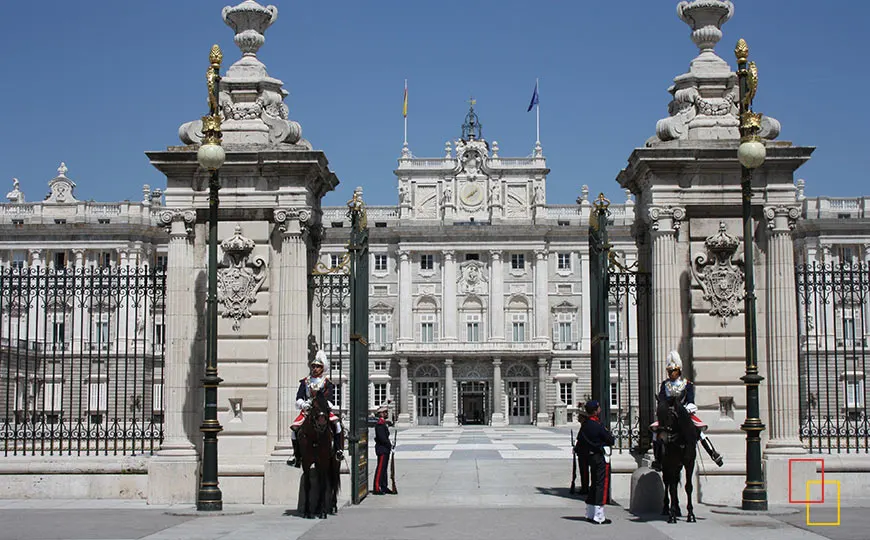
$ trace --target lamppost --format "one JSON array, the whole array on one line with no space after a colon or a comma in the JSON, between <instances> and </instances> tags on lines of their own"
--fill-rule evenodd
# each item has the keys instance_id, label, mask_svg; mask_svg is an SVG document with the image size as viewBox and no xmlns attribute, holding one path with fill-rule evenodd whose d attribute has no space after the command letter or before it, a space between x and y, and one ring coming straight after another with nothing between
<instances>
[{"instance_id":1,"label":"lamppost","mask_svg":"<svg viewBox=\"0 0 870 540\"><path fill-rule=\"evenodd\" d=\"M738 150L738 159L741 164L742 208L744 250L745 294L744 304L746 369L742 379L746 387L747 405L745 421L741 427L746 433L746 481L742 496L742 510L768 510L767 496L761 461L761 432L765 429L759 416L759 386L764 377L759 376L757 363L756 302L754 276L753 240L751 212L752 188L752 171L764 164L766 149L758 133L761 127L762 114L753 112L751 108L758 81L758 72L754 62L746 64L749 50L746 40L740 39L735 49L738 66L740 128L740 142Z\"/></svg>"},{"instance_id":2,"label":"lamppost","mask_svg":"<svg viewBox=\"0 0 870 540\"><path fill-rule=\"evenodd\" d=\"M218 377L217 362L217 218L219 203L219 170L225 160L225 152L221 145L221 119L218 104L220 73L222 54L218 45L213 45L209 56L210 66L207 72L209 115L202 117L202 143L197 153L197 160L202 168L210 171L209 192L208 274L206 337L206 364L205 375L202 380L205 396L203 422L200 428L203 434L202 469L196 510L205 511L222 511L222 494L218 486L218 456L217 435L223 429L217 418L217 390L222 379Z\"/></svg>"}]
</instances>

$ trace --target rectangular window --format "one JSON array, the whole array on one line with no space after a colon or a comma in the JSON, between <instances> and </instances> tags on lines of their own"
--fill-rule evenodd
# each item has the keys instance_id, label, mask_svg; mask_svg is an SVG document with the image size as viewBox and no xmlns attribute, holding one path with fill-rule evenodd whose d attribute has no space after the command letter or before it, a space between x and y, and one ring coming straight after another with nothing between
<instances>
[{"instance_id":1,"label":"rectangular window","mask_svg":"<svg viewBox=\"0 0 870 540\"><path fill-rule=\"evenodd\" d=\"M56 219L54 220L55 224L66 224L67 222L67 220L65 219Z\"/></svg>"},{"instance_id":2,"label":"rectangular window","mask_svg":"<svg viewBox=\"0 0 870 540\"><path fill-rule=\"evenodd\" d=\"M19 218L19 219L12 218L12 224L15 225L24 225L24 220Z\"/></svg>"},{"instance_id":3,"label":"rectangular window","mask_svg":"<svg viewBox=\"0 0 870 540\"><path fill-rule=\"evenodd\" d=\"M164 409L163 392L164 388L164 384L161 380L160 382L152 382L152 413L162 413Z\"/></svg>"},{"instance_id":4,"label":"rectangular window","mask_svg":"<svg viewBox=\"0 0 870 540\"><path fill-rule=\"evenodd\" d=\"M383 344L388 342L387 337L387 324L383 322L379 322L374 324L374 343Z\"/></svg>"},{"instance_id":5,"label":"rectangular window","mask_svg":"<svg viewBox=\"0 0 870 540\"><path fill-rule=\"evenodd\" d=\"M571 370L572 368L572 360L561 360L560 359L559 364L561 370Z\"/></svg>"},{"instance_id":6,"label":"rectangular window","mask_svg":"<svg viewBox=\"0 0 870 540\"><path fill-rule=\"evenodd\" d=\"M565 227L570 226L570 221L562 220L558 220L557 224L558 224L559 227L563 226Z\"/></svg>"},{"instance_id":7,"label":"rectangular window","mask_svg":"<svg viewBox=\"0 0 870 540\"><path fill-rule=\"evenodd\" d=\"M54 252L54 265L56 269L60 269L66 267L66 252L60 251L62 252Z\"/></svg>"},{"instance_id":8,"label":"rectangular window","mask_svg":"<svg viewBox=\"0 0 870 540\"><path fill-rule=\"evenodd\" d=\"M569 405L570 406L572 405L574 400L573 393L573 383L559 383L559 395L561 402Z\"/></svg>"},{"instance_id":9,"label":"rectangular window","mask_svg":"<svg viewBox=\"0 0 870 540\"><path fill-rule=\"evenodd\" d=\"M475 253L467 253L465 256L465 260L468 261L475 260L475 261L479 260L479 254Z\"/></svg>"},{"instance_id":10,"label":"rectangular window","mask_svg":"<svg viewBox=\"0 0 870 540\"><path fill-rule=\"evenodd\" d=\"M19 251L14 251L12 255L12 261L11 265L13 269L17 269L19 270L23 269L26 265L26 253Z\"/></svg>"},{"instance_id":11,"label":"rectangular window","mask_svg":"<svg viewBox=\"0 0 870 540\"><path fill-rule=\"evenodd\" d=\"M512 333L514 342L525 342L525 322L518 321L514 321L512 324Z\"/></svg>"},{"instance_id":12,"label":"rectangular window","mask_svg":"<svg viewBox=\"0 0 870 540\"><path fill-rule=\"evenodd\" d=\"M98 224L110 224L110 219L108 218L98 218Z\"/></svg>"},{"instance_id":13,"label":"rectangular window","mask_svg":"<svg viewBox=\"0 0 870 540\"><path fill-rule=\"evenodd\" d=\"M377 371L386 371L387 369L387 362L384 360L378 360L374 361L374 370Z\"/></svg>"},{"instance_id":14,"label":"rectangular window","mask_svg":"<svg viewBox=\"0 0 870 540\"><path fill-rule=\"evenodd\" d=\"M865 383L863 378L857 378L862 375L849 374L845 381L845 404L848 409L864 409Z\"/></svg>"},{"instance_id":15,"label":"rectangular window","mask_svg":"<svg viewBox=\"0 0 870 540\"><path fill-rule=\"evenodd\" d=\"M420 316L421 326L420 341L428 343L434 342L434 334L435 314L425 314Z\"/></svg>"},{"instance_id":16,"label":"rectangular window","mask_svg":"<svg viewBox=\"0 0 870 540\"><path fill-rule=\"evenodd\" d=\"M330 343L332 351L337 351L341 350L342 338L342 331L343 329L341 323L337 321L332 321L330 324Z\"/></svg>"},{"instance_id":17,"label":"rectangular window","mask_svg":"<svg viewBox=\"0 0 870 540\"><path fill-rule=\"evenodd\" d=\"M855 337L855 323L854 319L850 318L844 318L843 321L843 336L847 342L851 342Z\"/></svg>"},{"instance_id":18,"label":"rectangular window","mask_svg":"<svg viewBox=\"0 0 870 540\"><path fill-rule=\"evenodd\" d=\"M343 405L342 398L342 384L336 381L333 395L334 399L333 404L341 409Z\"/></svg>"},{"instance_id":19,"label":"rectangular window","mask_svg":"<svg viewBox=\"0 0 870 540\"><path fill-rule=\"evenodd\" d=\"M155 268L158 271L165 271L168 266L168 255L157 255L156 259Z\"/></svg>"},{"instance_id":20,"label":"rectangular window","mask_svg":"<svg viewBox=\"0 0 870 540\"><path fill-rule=\"evenodd\" d=\"M434 266L434 258L432 254L422 254L420 257L420 270L433 270Z\"/></svg>"},{"instance_id":21,"label":"rectangular window","mask_svg":"<svg viewBox=\"0 0 870 540\"><path fill-rule=\"evenodd\" d=\"M559 342L564 343L569 343L573 341L572 323L563 321L558 323L558 334Z\"/></svg>"},{"instance_id":22,"label":"rectangular window","mask_svg":"<svg viewBox=\"0 0 870 540\"><path fill-rule=\"evenodd\" d=\"M43 407L45 412L55 413L56 414L62 411L63 382L59 381L49 382L44 383Z\"/></svg>"},{"instance_id":23,"label":"rectangular window","mask_svg":"<svg viewBox=\"0 0 870 540\"><path fill-rule=\"evenodd\" d=\"M373 398L373 402L376 407L386 403L387 399L387 387L386 383L375 383L373 386L374 393Z\"/></svg>"},{"instance_id":24,"label":"rectangular window","mask_svg":"<svg viewBox=\"0 0 870 540\"><path fill-rule=\"evenodd\" d=\"M387 254L375 254L375 265L374 271L380 271L384 272L388 270L387 262Z\"/></svg>"},{"instance_id":25,"label":"rectangular window","mask_svg":"<svg viewBox=\"0 0 870 540\"><path fill-rule=\"evenodd\" d=\"M468 321L466 329L466 341L471 342L480 342L479 322L473 321Z\"/></svg>"},{"instance_id":26,"label":"rectangular window","mask_svg":"<svg viewBox=\"0 0 870 540\"><path fill-rule=\"evenodd\" d=\"M109 341L109 322L106 320L102 320L95 323L95 337L97 342L101 344L107 344Z\"/></svg>"},{"instance_id":27,"label":"rectangular window","mask_svg":"<svg viewBox=\"0 0 870 540\"><path fill-rule=\"evenodd\" d=\"M89 410L92 414L98 412L103 412L107 411L108 395L108 381L91 381L89 384Z\"/></svg>"},{"instance_id":28,"label":"rectangular window","mask_svg":"<svg viewBox=\"0 0 870 540\"><path fill-rule=\"evenodd\" d=\"M340 256L336 254L331 254L330 257L330 266L331 268L335 268L339 266L340 262Z\"/></svg>"},{"instance_id":29,"label":"rectangular window","mask_svg":"<svg viewBox=\"0 0 870 540\"><path fill-rule=\"evenodd\" d=\"M610 387L610 405L612 409L619 409L619 382L611 382Z\"/></svg>"},{"instance_id":30,"label":"rectangular window","mask_svg":"<svg viewBox=\"0 0 870 540\"><path fill-rule=\"evenodd\" d=\"M610 350L621 350L621 333L617 313L611 312L609 314L608 333Z\"/></svg>"},{"instance_id":31,"label":"rectangular window","mask_svg":"<svg viewBox=\"0 0 870 540\"><path fill-rule=\"evenodd\" d=\"M854 249L850 246L844 246L839 248L838 253L841 263L850 264L852 263L855 257L856 253Z\"/></svg>"},{"instance_id":32,"label":"rectangular window","mask_svg":"<svg viewBox=\"0 0 870 540\"><path fill-rule=\"evenodd\" d=\"M64 343L65 339L65 322L61 321L53 322L52 331L52 341L55 345Z\"/></svg>"},{"instance_id":33,"label":"rectangular window","mask_svg":"<svg viewBox=\"0 0 870 540\"><path fill-rule=\"evenodd\" d=\"M158 347L165 347L165 342L166 335L165 331L166 329L164 323L157 323L154 327L154 345Z\"/></svg>"},{"instance_id":34,"label":"rectangular window","mask_svg":"<svg viewBox=\"0 0 870 540\"><path fill-rule=\"evenodd\" d=\"M112 253L107 251L103 251L98 254L98 266L103 268L107 268L111 266L113 257L112 258Z\"/></svg>"},{"instance_id":35,"label":"rectangular window","mask_svg":"<svg viewBox=\"0 0 870 540\"><path fill-rule=\"evenodd\" d=\"M571 253L558 253L557 260L557 266L558 270L571 270Z\"/></svg>"},{"instance_id":36,"label":"rectangular window","mask_svg":"<svg viewBox=\"0 0 870 540\"><path fill-rule=\"evenodd\" d=\"M525 261L524 254L520 253L511 254L511 268L514 270L520 270L525 268Z\"/></svg>"}]
</instances>

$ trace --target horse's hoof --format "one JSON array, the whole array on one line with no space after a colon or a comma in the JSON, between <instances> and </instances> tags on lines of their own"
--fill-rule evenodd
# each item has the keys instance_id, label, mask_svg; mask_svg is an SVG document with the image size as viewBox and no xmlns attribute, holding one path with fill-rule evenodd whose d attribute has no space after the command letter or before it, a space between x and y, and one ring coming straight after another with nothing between
<instances>
[{"instance_id":1,"label":"horse's hoof","mask_svg":"<svg viewBox=\"0 0 870 540\"><path fill-rule=\"evenodd\" d=\"M304 519L313 519L313 515L309 513L304 513L303 516Z\"/></svg>"},{"instance_id":2,"label":"horse's hoof","mask_svg":"<svg viewBox=\"0 0 870 540\"><path fill-rule=\"evenodd\" d=\"M325 513L321 513L319 517L321 519L327 519L328 517L327 513L323 512Z\"/></svg>"},{"instance_id":3,"label":"horse's hoof","mask_svg":"<svg viewBox=\"0 0 870 540\"><path fill-rule=\"evenodd\" d=\"M696 519L694 514L693 513L689 513L687 517L687 522L690 523L696 523Z\"/></svg>"},{"instance_id":4,"label":"horse's hoof","mask_svg":"<svg viewBox=\"0 0 870 540\"><path fill-rule=\"evenodd\" d=\"M676 516L670 515L667 522L670 524L674 524L677 523L677 519Z\"/></svg>"}]
</instances>

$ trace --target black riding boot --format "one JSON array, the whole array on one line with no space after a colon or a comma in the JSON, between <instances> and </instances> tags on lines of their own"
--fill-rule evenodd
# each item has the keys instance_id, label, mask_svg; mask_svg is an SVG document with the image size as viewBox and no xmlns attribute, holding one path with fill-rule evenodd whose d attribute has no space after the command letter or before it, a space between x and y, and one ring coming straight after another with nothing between
<instances>
[{"instance_id":1,"label":"black riding boot","mask_svg":"<svg viewBox=\"0 0 870 540\"><path fill-rule=\"evenodd\" d=\"M339 434L335 434L333 439L334 453L336 460L341 461L343 458L343 437Z\"/></svg>"},{"instance_id":2,"label":"black riding boot","mask_svg":"<svg viewBox=\"0 0 870 540\"><path fill-rule=\"evenodd\" d=\"M299 443L297 439L292 439L293 452L293 456L287 460L287 464L297 468L301 468L301 461L300 456Z\"/></svg>"},{"instance_id":3,"label":"black riding boot","mask_svg":"<svg viewBox=\"0 0 870 540\"><path fill-rule=\"evenodd\" d=\"M661 471L662 469L662 459L664 451L664 441L657 437L653 440L654 459L650 466L652 470Z\"/></svg>"},{"instance_id":4,"label":"black riding boot","mask_svg":"<svg viewBox=\"0 0 870 540\"><path fill-rule=\"evenodd\" d=\"M724 462L722 457L715 449L712 443L707 437L701 439L701 443L703 447L708 454L717 466L722 467Z\"/></svg>"}]
</instances>

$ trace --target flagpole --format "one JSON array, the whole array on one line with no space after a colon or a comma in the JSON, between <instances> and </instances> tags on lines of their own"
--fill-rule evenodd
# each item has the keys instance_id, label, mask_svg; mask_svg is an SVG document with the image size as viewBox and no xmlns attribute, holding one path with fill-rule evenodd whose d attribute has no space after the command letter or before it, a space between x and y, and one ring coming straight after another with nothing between
<instances>
[{"instance_id":1,"label":"flagpole","mask_svg":"<svg viewBox=\"0 0 870 540\"><path fill-rule=\"evenodd\" d=\"M538 92L538 99L536 105L536 144L540 144L540 126L539 105L539 97L540 93L538 84L539 84L537 77L536 79L536 88Z\"/></svg>"},{"instance_id":2,"label":"flagpole","mask_svg":"<svg viewBox=\"0 0 870 540\"><path fill-rule=\"evenodd\" d=\"M405 79L405 86L404 103L403 107L404 127L404 145L407 145L408 142L407 137L407 79Z\"/></svg>"}]
</instances>

